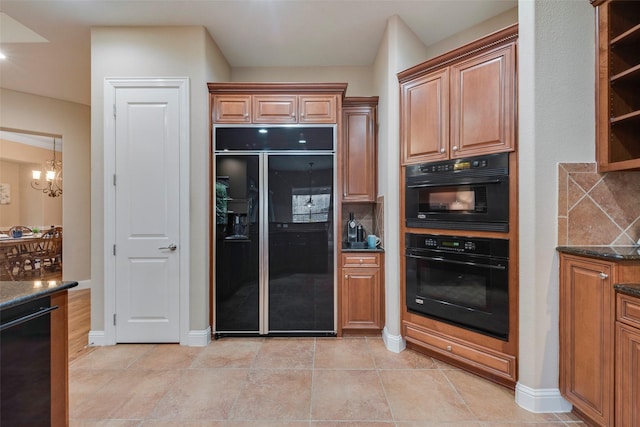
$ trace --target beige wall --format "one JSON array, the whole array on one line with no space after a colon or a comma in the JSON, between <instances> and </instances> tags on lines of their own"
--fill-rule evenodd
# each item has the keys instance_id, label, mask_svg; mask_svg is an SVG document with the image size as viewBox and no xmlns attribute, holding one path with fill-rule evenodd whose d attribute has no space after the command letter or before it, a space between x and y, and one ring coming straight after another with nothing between
<instances>
[{"instance_id":1,"label":"beige wall","mask_svg":"<svg viewBox=\"0 0 640 427\"><path fill-rule=\"evenodd\" d=\"M92 262L92 330L104 330L104 229L105 219L103 214L104 156L104 78L116 78L188 77L190 82L190 196L189 204L190 248L190 330L204 330L208 327L209 301L209 234L208 230L209 212L209 114L207 81L230 81L230 70L227 62L204 27L185 27L105 27L93 28L91 36L92 66L92 116L91 120L92 168L92 224L91 228L93 257Z\"/></svg>"},{"instance_id":2,"label":"beige wall","mask_svg":"<svg viewBox=\"0 0 640 427\"><path fill-rule=\"evenodd\" d=\"M558 259L555 249L557 243L558 163L571 162L593 162L595 157L595 107L594 90L595 74L594 9L587 1L519 0L519 52L518 56L519 88L518 108L519 112L519 195L520 305L519 385L516 396L528 394L520 385L533 389L558 389L558 343L559 339L558 320L559 303L558 292Z\"/></svg>"},{"instance_id":3,"label":"beige wall","mask_svg":"<svg viewBox=\"0 0 640 427\"><path fill-rule=\"evenodd\" d=\"M339 83L347 83L346 96L367 96L376 95L375 88L373 87L371 67L251 67L233 67L231 75L232 81L237 82L316 82Z\"/></svg>"},{"instance_id":4,"label":"beige wall","mask_svg":"<svg viewBox=\"0 0 640 427\"><path fill-rule=\"evenodd\" d=\"M62 224L65 229L63 249L64 268L63 279L82 282L82 286L90 286L88 281L91 277L91 254L90 235L91 214L89 202L91 190L90 165L91 150L90 143L90 118L91 110L89 106L0 88L0 127L50 134L61 135L64 141L64 160L63 164L64 186L64 194L62 198Z\"/></svg>"},{"instance_id":5,"label":"beige wall","mask_svg":"<svg viewBox=\"0 0 640 427\"><path fill-rule=\"evenodd\" d=\"M11 203L6 205L0 204L0 229L7 229L14 225L23 225L31 227L47 228L51 225L62 226L62 197L53 198L31 188L32 170L41 170L45 161L51 159L51 150L5 140L0 140L0 182L5 183L11 180ZM62 160L62 153L57 151L57 158Z\"/></svg>"}]
</instances>

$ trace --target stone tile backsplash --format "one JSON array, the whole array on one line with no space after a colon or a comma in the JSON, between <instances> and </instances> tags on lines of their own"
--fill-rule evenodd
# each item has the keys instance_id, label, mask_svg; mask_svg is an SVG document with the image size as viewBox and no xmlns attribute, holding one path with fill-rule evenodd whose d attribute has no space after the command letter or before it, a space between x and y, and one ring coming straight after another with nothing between
<instances>
[{"instance_id":1,"label":"stone tile backsplash","mask_svg":"<svg viewBox=\"0 0 640 427\"><path fill-rule=\"evenodd\" d=\"M621 172L597 173L596 163L560 163L558 170L558 246L599 246L606 245L627 246L634 245L640 238L640 172Z\"/></svg>"}]
</instances>

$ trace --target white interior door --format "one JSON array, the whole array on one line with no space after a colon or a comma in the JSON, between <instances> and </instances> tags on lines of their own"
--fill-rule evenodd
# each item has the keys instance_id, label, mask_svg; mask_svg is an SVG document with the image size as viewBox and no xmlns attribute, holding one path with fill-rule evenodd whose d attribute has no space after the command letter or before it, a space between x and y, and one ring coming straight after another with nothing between
<instances>
[{"instance_id":1,"label":"white interior door","mask_svg":"<svg viewBox=\"0 0 640 427\"><path fill-rule=\"evenodd\" d=\"M133 88L117 88L115 98L115 174L114 178L115 198L115 314L114 318L116 342L180 342L180 204L179 200L180 180L180 90L175 87L151 88Z\"/></svg>"}]
</instances>

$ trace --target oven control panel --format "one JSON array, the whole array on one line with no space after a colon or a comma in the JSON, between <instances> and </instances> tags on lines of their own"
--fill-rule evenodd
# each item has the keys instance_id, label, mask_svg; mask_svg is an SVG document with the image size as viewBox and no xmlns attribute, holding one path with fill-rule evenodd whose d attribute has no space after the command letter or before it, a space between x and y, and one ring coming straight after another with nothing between
<instances>
[{"instance_id":1,"label":"oven control panel","mask_svg":"<svg viewBox=\"0 0 640 427\"><path fill-rule=\"evenodd\" d=\"M504 239L480 238L472 237L450 236L424 234L406 233L406 245L407 249L414 249L428 251L433 251L455 253L460 253L508 258L508 240Z\"/></svg>"},{"instance_id":2,"label":"oven control panel","mask_svg":"<svg viewBox=\"0 0 640 427\"><path fill-rule=\"evenodd\" d=\"M425 237L424 242L424 247L432 249L441 249L459 252L474 252L476 249L476 244L472 241L468 240L464 240L457 238L449 238L437 237Z\"/></svg>"}]
</instances>

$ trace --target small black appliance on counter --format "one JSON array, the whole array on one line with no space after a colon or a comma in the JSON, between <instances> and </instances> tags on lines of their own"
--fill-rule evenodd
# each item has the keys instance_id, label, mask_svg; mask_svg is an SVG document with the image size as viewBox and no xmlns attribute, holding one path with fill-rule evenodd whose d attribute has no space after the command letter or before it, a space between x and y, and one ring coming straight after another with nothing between
<instances>
[{"instance_id":1,"label":"small black appliance on counter","mask_svg":"<svg viewBox=\"0 0 640 427\"><path fill-rule=\"evenodd\" d=\"M346 244L348 248L355 249L363 249L367 248L366 237L364 227L355 220L354 212L350 212L349 216L349 220L347 224L347 240Z\"/></svg>"}]
</instances>

